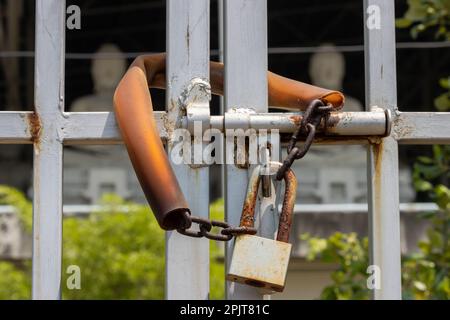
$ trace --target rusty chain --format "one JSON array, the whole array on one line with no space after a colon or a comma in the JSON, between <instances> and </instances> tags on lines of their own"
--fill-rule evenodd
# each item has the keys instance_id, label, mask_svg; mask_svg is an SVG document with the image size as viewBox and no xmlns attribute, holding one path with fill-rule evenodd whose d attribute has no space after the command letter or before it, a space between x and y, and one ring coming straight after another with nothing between
<instances>
[{"instance_id":1,"label":"rusty chain","mask_svg":"<svg viewBox=\"0 0 450 320\"><path fill-rule=\"evenodd\" d=\"M305 112L301 121L300 125L291 137L287 149L288 156L284 160L276 175L278 181L282 180L286 171L290 169L294 161L303 158L309 150L314 140L317 130L317 126L321 124L322 119L325 119L324 124L326 130L327 119L332 108L331 104L325 105L321 100L317 99L310 103ZM296 146L298 140L300 136L306 136L304 144L300 148Z\"/></svg>"},{"instance_id":2,"label":"rusty chain","mask_svg":"<svg viewBox=\"0 0 450 320\"><path fill-rule=\"evenodd\" d=\"M227 222L221 221L211 220L195 216L190 216L191 222L199 225L199 231L193 231L185 229L178 229L177 231L181 234L191 237L198 238L204 237L211 240L222 241L227 241L231 240L235 236L245 234L254 235L258 232L256 228L239 227L231 227ZM223 228L219 234L212 233L211 231L213 227Z\"/></svg>"},{"instance_id":3,"label":"rusty chain","mask_svg":"<svg viewBox=\"0 0 450 320\"><path fill-rule=\"evenodd\" d=\"M326 121L332 108L332 105L325 105L321 100L317 99L310 103L304 114L300 125L293 134L287 148L288 155L283 162L276 174L276 180L282 180L285 174L290 168L293 162L304 157L309 150L314 140L317 131L317 127L321 122L325 118L324 124L326 129ZM204 237L211 240L222 241L229 241L235 236L245 234L255 235L257 232L257 228L243 227L231 227L227 222L221 221L211 220L195 216L190 216L191 223L195 223L199 225L199 230L195 231L184 229L177 229L178 233L191 237L200 238ZM306 136L304 144L300 148L296 146L298 140L300 136ZM211 231L214 226L223 229L218 233L212 233Z\"/></svg>"}]
</instances>

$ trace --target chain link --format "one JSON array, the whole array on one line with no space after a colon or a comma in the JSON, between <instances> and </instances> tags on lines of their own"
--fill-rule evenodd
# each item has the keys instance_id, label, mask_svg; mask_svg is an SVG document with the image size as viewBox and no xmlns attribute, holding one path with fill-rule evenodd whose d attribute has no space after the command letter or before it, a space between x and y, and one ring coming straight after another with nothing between
<instances>
[{"instance_id":1,"label":"chain link","mask_svg":"<svg viewBox=\"0 0 450 320\"><path fill-rule=\"evenodd\" d=\"M239 235L245 234L254 235L257 233L257 229L253 228L241 227L231 227L227 222L221 221L211 220L195 216L190 216L191 222L199 225L199 231L195 231L184 229L178 229L177 231L181 234L191 237L198 238L204 237L211 240L220 241L230 241L234 236ZM213 227L217 227L223 229L218 233L212 233L211 231Z\"/></svg>"},{"instance_id":2,"label":"chain link","mask_svg":"<svg viewBox=\"0 0 450 320\"><path fill-rule=\"evenodd\" d=\"M288 154L277 172L276 177L278 181L283 179L284 175L290 168L295 160L303 158L309 150L314 140L317 131L317 127L325 118L324 125L326 131L326 125L330 112L333 108L331 104L325 105L321 100L317 99L311 102L304 114L300 125L291 137L287 149ZM306 136L305 141L301 147L296 146L298 140L300 136Z\"/></svg>"}]
</instances>

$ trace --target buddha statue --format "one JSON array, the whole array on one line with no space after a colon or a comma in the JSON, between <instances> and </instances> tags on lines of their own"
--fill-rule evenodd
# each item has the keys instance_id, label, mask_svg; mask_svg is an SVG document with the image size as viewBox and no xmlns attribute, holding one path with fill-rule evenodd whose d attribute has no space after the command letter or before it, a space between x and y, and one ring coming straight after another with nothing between
<instances>
[{"instance_id":1,"label":"buddha statue","mask_svg":"<svg viewBox=\"0 0 450 320\"><path fill-rule=\"evenodd\" d=\"M108 43L102 45L94 55L92 60L91 69L91 73L94 85L92 94L78 98L73 103L70 111L76 112L99 111L112 111L112 98L116 87L125 72L127 68L127 62L125 56L116 45Z\"/></svg>"},{"instance_id":2,"label":"buddha statue","mask_svg":"<svg viewBox=\"0 0 450 320\"><path fill-rule=\"evenodd\" d=\"M64 198L65 203L97 203L104 193L114 193L124 198L136 200L141 200L138 185L124 147L120 145L88 145L84 146L75 146L66 149L64 159L64 175L65 179ZM115 44L107 43L100 46L93 56L90 69L93 82L93 93L76 99L70 107L70 112L113 112L112 101L115 89L127 68L127 61L125 56Z\"/></svg>"},{"instance_id":3,"label":"buddha statue","mask_svg":"<svg viewBox=\"0 0 450 320\"><path fill-rule=\"evenodd\" d=\"M343 89L343 82L345 74L345 59L342 53L338 52L334 46L329 44L324 44L319 47L317 52L312 55L309 67L309 74L311 78L312 84L321 87L346 93ZM345 102L344 111L363 111L362 103L355 98L345 94Z\"/></svg>"}]
</instances>

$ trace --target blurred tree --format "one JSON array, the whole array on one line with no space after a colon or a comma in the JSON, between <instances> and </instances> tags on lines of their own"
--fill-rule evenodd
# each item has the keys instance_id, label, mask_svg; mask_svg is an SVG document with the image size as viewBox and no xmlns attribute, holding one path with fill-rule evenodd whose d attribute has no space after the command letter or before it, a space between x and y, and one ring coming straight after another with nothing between
<instances>
[{"instance_id":1,"label":"blurred tree","mask_svg":"<svg viewBox=\"0 0 450 320\"><path fill-rule=\"evenodd\" d=\"M102 201L101 211L94 212L85 217L65 217L63 223L63 273L62 286L64 299L164 299L164 231L160 229L148 206L128 202L114 195L106 195ZM8 262L0 262L0 299L28 299L30 295L30 263L26 264L23 270ZM26 231L31 232L31 204L20 191L0 185L0 204L14 205ZM211 241L211 299L219 299L224 297L224 282L223 249ZM81 290L71 290L65 285L71 274L65 272L70 265L77 265L81 271ZM223 218L223 202L219 201L211 205L211 216L215 219Z\"/></svg>"},{"instance_id":2,"label":"blurred tree","mask_svg":"<svg viewBox=\"0 0 450 320\"><path fill-rule=\"evenodd\" d=\"M330 300L347 300L351 299L360 300L369 299L370 293L366 285L368 261L368 238L359 239L356 233L352 233L346 234L337 232L328 238L323 238L313 237L308 234L301 235L302 240L307 241L309 249L306 258L308 261L319 260L325 263L338 263L337 269L331 273L332 284L324 288L319 299Z\"/></svg>"},{"instance_id":3,"label":"blurred tree","mask_svg":"<svg viewBox=\"0 0 450 320\"><path fill-rule=\"evenodd\" d=\"M450 41L450 0L408 0L409 7L403 17L396 20L396 26L399 28L410 28L410 33L412 38L415 39L422 33L426 31L434 31L436 40L443 40ZM440 80L440 86L447 91L445 92L435 99L435 107L440 111L448 111L450 108L450 77Z\"/></svg>"},{"instance_id":4,"label":"blurred tree","mask_svg":"<svg viewBox=\"0 0 450 320\"><path fill-rule=\"evenodd\" d=\"M414 167L413 179L416 190L427 193L436 202L440 210L436 213L424 215L431 221L431 228L427 229L428 241L419 243L420 253L412 257L406 258L404 262L405 273L404 286L410 289L416 298L429 298L448 299L450 290L449 270L450 264L449 237L450 215L450 192L449 188L450 172L450 146L442 146L434 145L431 157L418 157ZM409 27L412 38L417 38L421 32L428 30L434 30L436 39L450 41L450 0L408 0L409 8L403 18L397 20L397 27ZM450 77L440 79L440 86L446 91L433 100L437 111L450 111Z\"/></svg>"},{"instance_id":5,"label":"blurred tree","mask_svg":"<svg viewBox=\"0 0 450 320\"><path fill-rule=\"evenodd\" d=\"M402 18L397 19L396 24L397 28L410 28L411 36L416 39L420 33L428 29L432 29L435 30L435 35L436 39L450 39L450 33L448 30L450 26L450 0L408 0L408 9Z\"/></svg>"},{"instance_id":6,"label":"blurred tree","mask_svg":"<svg viewBox=\"0 0 450 320\"><path fill-rule=\"evenodd\" d=\"M413 254L402 259L402 286L404 299L433 299L450 300L450 292L449 268L450 264L450 241L448 235L448 218L443 219L441 215L448 215L450 194L446 193L441 195L443 203L446 203L447 209L431 215L433 218L432 225L428 230L426 240L419 242L419 252ZM309 249L307 260L317 260L327 263L338 263L337 269L331 273L331 284L325 287L319 298L328 300L369 299L371 295L366 283L369 274L366 272L369 265L368 250L368 241L367 236L361 239L354 233L347 234L336 233L328 238L318 238L305 234L300 237L308 243Z\"/></svg>"},{"instance_id":7,"label":"blurred tree","mask_svg":"<svg viewBox=\"0 0 450 320\"><path fill-rule=\"evenodd\" d=\"M29 272L30 268L26 268L26 271L18 269L16 266L9 262L0 262L0 300L16 300L29 299L31 296L31 280Z\"/></svg>"}]
</instances>

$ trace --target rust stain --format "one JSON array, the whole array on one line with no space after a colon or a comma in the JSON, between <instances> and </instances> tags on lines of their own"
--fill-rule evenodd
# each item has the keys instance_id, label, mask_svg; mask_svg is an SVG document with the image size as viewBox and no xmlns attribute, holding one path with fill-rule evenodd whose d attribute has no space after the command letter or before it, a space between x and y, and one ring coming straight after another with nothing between
<instances>
[{"instance_id":1,"label":"rust stain","mask_svg":"<svg viewBox=\"0 0 450 320\"><path fill-rule=\"evenodd\" d=\"M382 139L381 142L377 144L371 144L374 149L374 164L375 168L374 182L374 186L376 194L380 194L381 188L381 182L382 162L383 141ZM376 201L380 200L377 197Z\"/></svg>"},{"instance_id":2,"label":"rust stain","mask_svg":"<svg viewBox=\"0 0 450 320\"><path fill-rule=\"evenodd\" d=\"M372 144L373 152L374 160L373 158L374 164L374 169L373 182L372 180L373 186L373 204L374 208L373 217L374 232L381 232L381 204L382 198L381 200L382 183L381 178L383 167L382 169L383 152L384 144L382 139L379 144ZM375 255L381 258L381 252L376 252ZM382 236L378 235L377 237Z\"/></svg>"},{"instance_id":3,"label":"rust stain","mask_svg":"<svg viewBox=\"0 0 450 320\"><path fill-rule=\"evenodd\" d=\"M289 241L289 236L292 223L292 219L293 211L296 199L297 185L297 180L293 170L289 169L284 175L285 187L285 191L282 208L282 211L280 215L280 219L278 228L277 241L280 241L288 243Z\"/></svg>"},{"instance_id":4,"label":"rust stain","mask_svg":"<svg viewBox=\"0 0 450 320\"><path fill-rule=\"evenodd\" d=\"M301 123L303 117L298 115L294 115L289 117L290 121L296 126L299 126Z\"/></svg>"},{"instance_id":5,"label":"rust stain","mask_svg":"<svg viewBox=\"0 0 450 320\"><path fill-rule=\"evenodd\" d=\"M247 169L250 167L249 158L249 148L250 144L249 137L247 136L245 137L244 142L244 151L243 149L244 155L244 162L242 163L239 161L238 156L239 152L238 147L239 142L237 136L235 136L234 139L234 158L235 166L240 169Z\"/></svg>"},{"instance_id":6,"label":"rust stain","mask_svg":"<svg viewBox=\"0 0 450 320\"><path fill-rule=\"evenodd\" d=\"M38 114L34 112L27 115L27 119L29 128L29 130L31 137L31 141L37 146L39 146L42 127L41 121Z\"/></svg>"},{"instance_id":7,"label":"rust stain","mask_svg":"<svg viewBox=\"0 0 450 320\"><path fill-rule=\"evenodd\" d=\"M398 140L402 138L410 136L414 133L415 129L414 127L410 125L406 122L400 117L396 117L393 122L392 127L392 131L394 138Z\"/></svg>"},{"instance_id":8,"label":"rust stain","mask_svg":"<svg viewBox=\"0 0 450 320\"><path fill-rule=\"evenodd\" d=\"M327 120L327 122L326 124L328 128L331 128L336 127L338 123L342 120L343 116L341 113L331 113Z\"/></svg>"},{"instance_id":9,"label":"rust stain","mask_svg":"<svg viewBox=\"0 0 450 320\"><path fill-rule=\"evenodd\" d=\"M336 127L338 123L342 120L343 115L340 113L331 113L327 120L326 124L328 128ZM293 115L289 117L290 122L294 124L296 126L300 126L303 117L299 115ZM324 127L324 122L322 121L319 128L323 129Z\"/></svg>"},{"instance_id":10,"label":"rust stain","mask_svg":"<svg viewBox=\"0 0 450 320\"><path fill-rule=\"evenodd\" d=\"M255 208L258 192L260 181L259 175L257 179L252 179L248 182L250 183L244 202L241 216L240 227L244 227L253 228L254 226L254 220Z\"/></svg>"}]
</instances>

